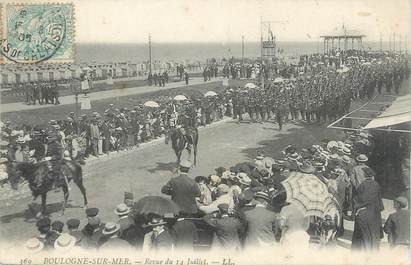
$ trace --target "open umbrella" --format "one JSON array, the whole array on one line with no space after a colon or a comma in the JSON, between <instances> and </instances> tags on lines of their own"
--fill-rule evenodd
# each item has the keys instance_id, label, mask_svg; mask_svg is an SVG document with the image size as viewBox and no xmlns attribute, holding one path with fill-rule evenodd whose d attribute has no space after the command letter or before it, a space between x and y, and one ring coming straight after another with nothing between
<instances>
[{"instance_id":1,"label":"open umbrella","mask_svg":"<svg viewBox=\"0 0 411 265\"><path fill-rule=\"evenodd\" d=\"M180 209L178 205L171 200L170 199L158 196L145 196L138 201L134 204L133 209L135 215L142 215L146 216L151 213L152 214L165 215L163 214L171 213L176 215L179 213Z\"/></svg>"},{"instance_id":2,"label":"open umbrella","mask_svg":"<svg viewBox=\"0 0 411 265\"><path fill-rule=\"evenodd\" d=\"M332 196L328 191L327 186L316 177L315 175L298 172L292 172L288 178L281 183L284 187L287 195L287 202L294 204L299 207L306 216L316 216L323 218L326 213L330 212L331 209L335 208L335 203L333 200Z\"/></svg>"},{"instance_id":3,"label":"open umbrella","mask_svg":"<svg viewBox=\"0 0 411 265\"><path fill-rule=\"evenodd\" d=\"M172 99L179 101L187 100L187 97L183 95L178 95L176 96Z\"/></svg>"},{"instance_id":4,"label":"open umbrella","mask_svg":"<svg viewBox=\"0 0 411 265\"><path fill-rule=\"evenodd\" d=\"M144 103L144 106L148 107L157 108L159 107L159 104L157 102L153 101L148 101Z\"/></svg>"},{"instance_id":5,"label":"open umbrella","mask_svg":"<svg viewBox=\"0 0 411 265\"><path fill-rule=\"evenodd\" d=\"M279 77L278 77L274 79L274 83L282 83L284 81L283 78Z\"/></svg>"},{"instance_id":6,"label":"open umbrella","mask_svg":"<svg viewBox=\"0 0 411 265\"><path fill-rule=\"evenodd\" d=\"M217 93L213 91L208 91L205 93L205 97L210 97L217 96Z\"/></svg>"},{"instance_id":7,"label":"open umbrella","mask_svg":"<svg viewBox=\"0 0 411 265\"><path fill-rule=\"evenodd\" d=\"M257 87L255 84L251 83L247 83L244 87L248 89L253 89Z\"/></svg>"}]
</instances>

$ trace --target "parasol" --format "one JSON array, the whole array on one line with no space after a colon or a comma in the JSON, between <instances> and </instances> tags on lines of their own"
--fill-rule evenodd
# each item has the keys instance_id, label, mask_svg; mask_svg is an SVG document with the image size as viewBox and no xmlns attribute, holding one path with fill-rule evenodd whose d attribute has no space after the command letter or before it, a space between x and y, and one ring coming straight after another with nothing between
<instances>
[{"instance_id":1,"label":"parasol","mask_svg":"<svg viewBox=\"0 0 411 265\"><path fill-rule=\"evenodd\" d=\"M135 203L133 207L133 210L136 215L142 215L146 216L151 213L152 214L165 215L163 214L171 213L177 215L179 214L180 209L178 205L171 200L170 199L158 196L145 196Z\"/></svg>"},{"instance_id":2,"label":"parasol","mask_svg":"<svg viewBox=\"0 0 411 265\"><path fill-rule=\"evenodd\" d=\"M305 216L316 216L324 219L324 215L329 212L336 207L331 194L329 193L326 185L318 179L315 175L298 172L292 172L288 178L284 181L282 183L286 191L287 197L287 202L294 204L301 209Z\"/></svg>"},{"instance_id":3,"label":"parasol","mask_svg":"<svg viewBox=\"0 0 411 265\"><path fill-rule=\"evenodd\" d=\"M257 87L255 84L251 83L247 83L245 86L245 88L249 89L253 89Z\"/></svg>"},{"instance_id":4,"label":"parasol","mask_svg":"<svg viewBox=\"0 0 411 265\"><path fill-rule=\"evenodd\" d=\"M10 143L9 142L4 140L0 140L0 146L6 146Z\"/></svg>"},{"instance_id":5,"label":"parasol","mask_svg":"<svg viewBox=\"0 0 411 265\"><path fill-rule=\"evenodd\" d=\"M274 79L274 83L282 83L284 80L280 77L278 77Z\"/></svg>"},{"instance_id":6,"label":"parasol","mask_svg":"<svg viewBox=\"0 0 411 265\"><path fill-rule=\"evenodd\" d=\"M157 102L153 101L148 101L144 103L144 106L148 107L157 108L159 107L159 104Z\"/></svg>"},{"instance_id":7,"label":"parasol","mask_svg":"<svg viewBox=\"0 0 411 265\"><path fill-rule=\"evenodd\" d=\"M179 101L187 100L187 97L183 95L178 95L176 96L172 99Z\"/></svg>"},{"instance_id":8,"label":"parasol","mask_svg":"<svg viewBox=\"0 0 411 265\"><path fill-rule=\"evenodd\" d=\"M210 97L217 96L217 93L213 91L208 91L205 93L205 97Z\"/></svg>"}]
</instances>

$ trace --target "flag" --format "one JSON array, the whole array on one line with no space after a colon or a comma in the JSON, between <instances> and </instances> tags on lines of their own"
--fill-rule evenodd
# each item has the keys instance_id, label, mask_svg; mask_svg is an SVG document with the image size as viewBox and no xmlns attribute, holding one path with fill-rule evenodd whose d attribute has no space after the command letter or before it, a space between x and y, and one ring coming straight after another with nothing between
<instances>
[{"instance_id":1,"label":"flag","mask_svg":"<svg viewBox=\"0 0 411 265\"><path fill-rule=\"evenodd\" d=\"M269 33L270 37L269 35L269 41L273 41L274 40L274 36L272 31L270 30L272 29L269 29Z\"/></svg>"}]
</instances>

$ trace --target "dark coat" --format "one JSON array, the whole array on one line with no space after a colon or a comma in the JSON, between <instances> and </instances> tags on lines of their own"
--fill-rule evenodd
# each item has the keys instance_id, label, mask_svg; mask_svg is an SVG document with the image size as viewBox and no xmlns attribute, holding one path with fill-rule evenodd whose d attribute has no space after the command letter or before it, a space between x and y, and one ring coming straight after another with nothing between
<instances>
[{"instance_id":1,"label":"dark coat","mask_svg":"<svg viewBox=\"0 0 411 265\"><path fill-rule=\"evenodd\" d=\"M187 250L193 250L194 245L198 240L198 236L197 229L193 222L189 220L183 220L178 220L177 221L173 226L170 232L171 232L175 240L176 246L176 248Z\"/></svg>"},{"instance_id":2,"label":"dark coat","mask_svg":"<svg viewBox=\"0 0 411 265\"><path fill-rule=\"evenodd\" d=\"M160 250L171 251L174 244L173 239L169 231L166 229L156 237L153 236L152 239L152 248L156 250Z\"/></svg>"},{"instance_id":3,"label":"dark coat","mask_svg":"<svg viewBox=\"0 0 411 265\"><path fill-rule=\"evenodd\" d=\"M352 243L351 248L357 250L374 250L379 248L379 244L381 236L382 229L381 224L381 214L376 212L375 209L369 208L361 208L357 213L355 217L354 224L354 229L352 237Z\"/></svg>"},{"instance_id":4,"label":"dark coat","mask_svg":"<svg viewBox=\"0 0 411 265\"><path fill-rule=\"evenodd\" d=\"M407 209L403 209L391 214L390 214L384 225L384 229L385 233L391 235L391 245L395 246L396 245L410 245L410 211Z\"/></svg>"},{"instance_id":5,"label":"dark coat","mask_svg":"<svg viewBox=\"0 0 411 265\"><path fill-rule=\"evenodd\" d=\"M45 240L44 247L47 248L54 248L54 243L60 235L61 234L55 231L52 230L48 232L46 237Z\"/></svg>"},{"instance_id":6,"label":"dark coat","mask_svg":"<svg viewBox=\"0 0 411 265\"><path fill-rule=\"evenodd\" d=\"M245 211L244 212L244 218L246 225L246 235L245 244L249 246L259 246L263 243L271 244L271 243L275 242L274 226L276 221L276 214L269 210L264 207L256 206L255 208Z\"/></svg>"},{"instance_id":7,"label":"dark coat","mask_svg":"<svg viewBox=\"0 0 411 265\"><path fill-rule=\"evenodd\" d=\"M356 202L356 209L360 208L366 205L368 209L369 208L374 208L377 212L381 212L384 208L382 198L380 187L378 183L372 179L368 178L367 178L359 185L357 189L355 194Z\"/></svg>"},{"instance_id":8,"label":"dark coat","mask_svg":"<svg viewBox=\"0 0 411 265\"><path fill-rule=\"evenodd\" d=\"M241 247L239 235L241 231L242 226L239 220L233 217L227 215L220 218L212 218L209 216L204 217L204 221L210 225L215 233L213 241L213 245L223 246L222 250L227 248L239 250Z\"/></svg>"},{"instance_id":9,"label":"dark coat","mask_svg":"<svg viewBox=\"0 0 411 265\"><path fill-rule=\"evenodd\" d=\"M359 185L356 194L356 213L354 221L354 230L352 240L352 249L378 249L379 247L380 238L382 238L382 225L381 212L384 208L382 200L380 188L377 182L372 179L367 178Z\"/></svg>"},{"instance_id":10,"label":"dark coat","mask_svg":"<svg viewBox=\"0 0 411 265\"><path fill-rule=\"evenodd\" d=\"M198 210L195 199L196 197L200 197L201 193L197 184L194 180L190 178L185 174L182 174L179 176L171 179L167 184L162 187L161 192L168 195L171 195L171 199L179 206L182 213L189 214L197 214Z\"/></svg>"},{"instance_id":11,"label":"dark coat","mask_svg":"<svg viewBox=\"0 0 411 265\"><path fill-rule=\"evenodd\" d=\"M134 221L129 217L125 217L127 218L120 218L117 223L120 225L119 238L126 240L131 245L135 246L142 242L144 238L144 232L140 229L137 228Z\"/></svg>"},{"instance_id":12,"label":"dark coat","mask_svg":"<svg viewBox=\"0 0 411 265\"><path fill-rule=\"evenodd\" d=\"M84 239L82 241L82 246L86 248L98 248L102 243L105 239L105 237L102 233L102 229L103 230L105 225L102 223L96 228L88 224L84 227L82 231L84 235Z\"/></svg>"}]
</instances>

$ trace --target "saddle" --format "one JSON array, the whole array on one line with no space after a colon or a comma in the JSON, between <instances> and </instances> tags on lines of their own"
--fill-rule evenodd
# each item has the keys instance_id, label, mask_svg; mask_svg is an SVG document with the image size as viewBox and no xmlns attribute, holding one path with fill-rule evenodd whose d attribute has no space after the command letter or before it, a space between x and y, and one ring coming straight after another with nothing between
<instances>
[{"instance_id":1,"label":"saddle","mask_svg":"<svg viewBox=\"0 0 411 265\"><path fill-rule=\"evenodd\" d=\"M35 177L34 184L36 187L40 187L44 182L45 181L49 183L53 183L55 188L56 187L60 187L68 183L71 179L71 174L67 174L67 170L65 165L64 165L62 160L49 160L45 161L42 161L38 162L39 166L43 166L42 165L46 166L47 170L42 175L39 171Z\"/></svg>"},{"instance_id":2,"label":"saddle","mask_svg":"<svg viewBox=\"0 0 411 265\"><path fill-rule=\"evenodd\" d=\"M193 132L191 129L187 129L183 127L179 128L180 133L183 135L186 140L187 143L186 148L189 149L193 144L194 143Z\"/></svg>"}]
</instances>

